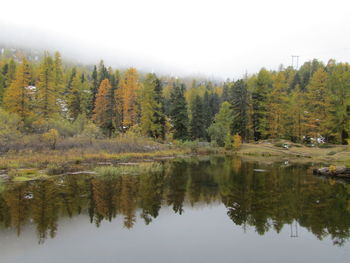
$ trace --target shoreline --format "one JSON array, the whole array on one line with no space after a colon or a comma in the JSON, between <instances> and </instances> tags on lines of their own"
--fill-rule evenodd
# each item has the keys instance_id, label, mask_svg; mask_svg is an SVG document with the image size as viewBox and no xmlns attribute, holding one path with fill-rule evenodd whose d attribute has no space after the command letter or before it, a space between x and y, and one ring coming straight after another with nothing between
<instances>
[{"instance_id":1,"label":"shoreline","mask_svg":"<svg viewBox=\"0 0 350 263\"><path fill-rule=\"evenodd\" d=\"M51 150L40 152L36 152L24 151L16 154L12 153L0 156L0 180L13 181L25 181L49 178L50 176L67 173L71 173L88 170L87 168L98 166L109 166L130 165L148 162L155 162L179 158L188 158L219 155L223 156L238 157L245 161L255 162L267 164L271 164L277 162L300 163L312 163L316 165L327 165L340 164L346 166L350 161L350 153L347 146L341 145L336 145L325 148L311 147L307 147L303 145L291 144L290 148L285 148L274 145L270 142L262 142L258 143L244 143L239 151L231 151L216 147L171 147L162 150L143 152L109 153L100 152L98 153L86 153L77 149L66 151L64 152Z\"/></svg>"}]
</instances>

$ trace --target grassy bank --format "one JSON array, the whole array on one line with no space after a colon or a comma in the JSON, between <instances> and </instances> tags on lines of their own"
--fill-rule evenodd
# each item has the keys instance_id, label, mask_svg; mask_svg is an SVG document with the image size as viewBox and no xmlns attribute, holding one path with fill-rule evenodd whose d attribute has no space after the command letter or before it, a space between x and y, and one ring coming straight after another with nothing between
<instances>
[{"instance_id":1,"label":"grassy bank","mask_svg":"<svg viewBox=\"0 0 350 263\"><path fill-rule=\"evenodd\" d=\"M265 141L257 143L244 143L238 151L227 150L217 147L211 147L207 144L193 142L169 144L163 144L152 141L132 138L132 140L124 138L124 140L114 140L93 142L80 148L76 146L72 149L40 150L41 151L25 150L13 152L9 152L0 156L0 177L16 181L23 181L48 178L49 176L70 173L74 173L78 171L94 171L97 166L111 166L116 167L130 163L151 162L169 159L179 157L188 157L196 155L203 155L222 154L238 156L246 160L269 163L286 160L293 162L313 162L331 164L347 164L350 159L350 153L347 146L339 145L325 145L318 147L309 147L299 144L295 144L285 141Z\"/></svg>"},{"instance_id":2,"label":"grassy bank","mask_svg":"<svg viewBox=\"0 0 350 263\"><path fill-rule=\"evenodd\" d=\"M283 159L290 160L296 162L314 162L337 163L347 163L350 159L350 151L348 151L348 146L344 145L331 145L309 146L298 144L293 143L286 141L273 142L269 141L265 141L257 143L249 143L243 144L241 148L237 153L240 156L247 158L261 158L273 160L279 160Z\"/></svg>"}]
</instances>

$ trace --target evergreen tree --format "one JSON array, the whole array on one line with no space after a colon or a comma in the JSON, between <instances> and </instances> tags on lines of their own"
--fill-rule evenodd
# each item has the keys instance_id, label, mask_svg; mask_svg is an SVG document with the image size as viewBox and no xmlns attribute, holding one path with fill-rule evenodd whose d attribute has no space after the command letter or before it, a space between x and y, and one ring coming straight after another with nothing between
<instances>
[{"instance_id":1,"label":"evergreen tree","mask_svg":"<svg viewBox=\"0 0 350 263\"><path fill-rule=\"evenodd\" d=\"M143 133L151 137L158 138L164 138L165 134L165 117L162 108L161 94L161 90L162 90L160 81L155 74L147 74L146 78L144 82L141 94L141 128Z\"/></svg>"},{"instance_id":2,"label":"evergreen tree","mask_svg":"<svg viewBox=\"0 0 350 263\"><path fill-rule=\"evenodd\" d=\"M211 111L211 115L212 117L214 116L219 112L220 108L220 99L218 94L214 92L212 92L211 94L210 92L209 99L209 103Z\"/></svg>"},{"instance_id":3,"label":"evergreen tree","mask_svg":"<svg viewBox=\"0 0 350 263\"><path fill-rule=\"evenodd\" d=\"M191 139L201 139L205 137L205 122L203 114L203 105L202 100L198 94L194 99L191 106L191 114L190 129L190 133Z\"/></svg>"},{"instance_id":4,"label":"evergreen tree","mask_svg":"<svg viewBox=\"0 0 350 263\"><path fill-rule=\"evenodd\" d=\"M77 119L79 115L84 114L86 109L86 93L84 92L84 88L86 88L86 83L82 81L81 74L80 76L77 72L72 80L71 89L67 96L67 100L69 115L71 119L75 120Z\"/></svg>"},{"instance_id":5,"label":"evergreen tree","mask_svg":"<svg viewBox=\"0 0 350 263\"><path fill-rule=\"evenodd\" d=\"M98 67L98 84L100 87L101 82L106 79L109 79L109 74L107 69L104 64L104 62L105 61L101 60Z\"/></svg>"},{"instance_id":6,"label":"evergreen tree","mask_svg":"<svg viewBox=\"0 0 350 263\"><path fill-rule=\"evenodd\" d=\"M229 87L230 81L228 80L224 83L223 88L223 92L221 98L221 103L227 101L228 103L230 99L229 96Z\"/></svg>"},{"instance_id":7,"label":"evergreen tree","mask_svg":"<svg viewBox=\"0 0 350 263\"><path fill-rule=\"evenodd\" d=\"M163 139L165 138L166 120L164 103L163 90L162 84L159 78L156 78L155 84L154 87L155 100L157 104L157 108L155 112L155 123L160 129L158 130L158 134L155 136Z\"/></svg>"},{"instance_id":8,"label":"evergreen tree","mask_svg":"<svg viewBox=\"0 0 350 263\"><path fill-rule=\"evenodd\" d=\"M254 90L252 94L253 114L252 119L253 123L254 137L255 140L259 140L268 137L269 133L268 128L268 123L267 119L268 115L268 95L270 91L271 87L271 78L270 73L264 68L260 70L260 71L257 77Z\"/></svg>"},{"instance_id":9,"label":"evergreen tree","mask_svg":"<svg viewBox=\"0 0 350 263\"><path fill-rule=\"evenodd\" d=\"M66 73L68 74L67 80L68 79L65 92L63 93L68 94L71 92L72 86L73 81L76 76L77 72L76 67L73 67L70 72Z\"/></svg>"},{"instance_id":10,"label":"evergreen tree","mask_svg":"<svg viewBox=\"0 0 350 263\"><path fill-rule=\"evenodd\" d=\"M91 100L89 106L89 113L92 114L93 114L93 109L95 104L97 92L98 92L99 84L98 78L98 74L96 65L94 65L93 70L91 76Z\"/></svg>"},{"instance_id":11,"label":"evergreen tree","mask_svg":"<svg viewBox=\"0 0 350 263\"><path fill-rule=\"evenodd\" d=\"M206 136L207 136L207 132L206 131L207 129L211 124L213 120L212 109L211 111L210 104L210 100L208 91L206 90L204 94L203 101L203 112L204 124Z\"/></svg>"},{"instance_id":12,"label":"evergreen tree","mask_svg":"<svg viewBox=\"0 0 350 263\"><path fill-rule=\"evenodd\" d=\"M188 122L189 122L187 109L187 105L184 94L185 90L185 88L184 84L178 84L178 83L172 88L170 96L170 117L174 132L174 139L177 139L184 140L188 139Z\"/></svg>"},{"instance_id":13,"label":"evergreen tree","mask_svg":"<svg viewBox=\"0 0 350 263\"><path fill-rule=\"evenodd\" d=\"M232 88L231 95L231 101L233 117L232 130L232 134L238 133L243 139L247 139L248 135L248 122L249 116L248 118L249 108L249 96L246 83L242 80L237 80L234 84Z\"/></svg>"}]
</instances>

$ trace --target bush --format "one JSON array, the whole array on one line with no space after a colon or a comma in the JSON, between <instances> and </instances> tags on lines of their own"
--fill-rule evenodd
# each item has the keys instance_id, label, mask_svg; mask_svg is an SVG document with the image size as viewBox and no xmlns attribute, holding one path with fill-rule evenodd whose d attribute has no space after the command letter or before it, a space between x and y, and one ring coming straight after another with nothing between
<instances>
[{"instance_id":1,"label":"bush","mask_svg":"<svg viewBox=\"0 0 350 263\"><path fill-rule=\"evenodd\" d=\"M64 138L71 137L75 136L79 134L83 131L87 121L86 117L84 115L80 115L75 121L71 121L61 116L56 116L53 118L49 120L48 125L49 129L56 129L60 135L60 136Z\"/></svg>"},{"instance_id":2,"label":"bush","mask_svg":"<svg viewBox=\"0 0 350 263\"><path fill-rule=\"evenodd\" d=\"M91 122L90 122L86 125L85 125L84 129L81 134L82 137L90 140L90 144L92 143L92 139L94 139L103 138L103 134L101 130L95 124Z\"/></svg>"},{"instance_id":3,"label":"bush","mask_svg":"<svg viewBox=\"0 0 350 263\"><path fill-rule=\"evenodd\" d=\"M59 134L57 130L55 129L50 129L49 131L43 134L43 140L48 144L50 148L54 150L56 148L56 144L59 137Z\"/></svg>"}]
</instances>

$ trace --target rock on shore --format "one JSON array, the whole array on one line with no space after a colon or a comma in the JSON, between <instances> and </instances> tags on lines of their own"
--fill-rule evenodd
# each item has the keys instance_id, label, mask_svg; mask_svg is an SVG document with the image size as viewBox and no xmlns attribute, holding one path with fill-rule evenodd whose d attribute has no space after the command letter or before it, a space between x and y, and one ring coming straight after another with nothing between
<instances>
[{"instance_id":1,"label":"rock on shore","mask_svg":"<svg viewBox=\"0 0 350 263\"><path fill-rule=\"evenodd\" d=\"M330 176L334 177L349 178L350 180L350 168L348 168L344 166L329 166L331 167L326 167L315 169L313 170L313 174L317 175Z\"/></svg>"}]
</instances>

